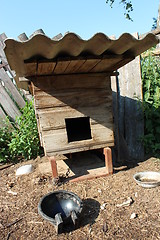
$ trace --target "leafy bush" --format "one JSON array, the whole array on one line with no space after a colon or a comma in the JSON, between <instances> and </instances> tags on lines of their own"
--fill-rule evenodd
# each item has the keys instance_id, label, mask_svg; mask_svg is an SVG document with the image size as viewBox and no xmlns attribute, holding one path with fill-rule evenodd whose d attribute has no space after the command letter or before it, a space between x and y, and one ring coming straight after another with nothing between
<instances>
[{"instance_id":1,"label":"leafy bush","mask_svg":"<svg viewBox=\"0 0 160 240\"><path fill-rule=\"evenodd\" d=\"M30 159L37 156L40 152L40 144L39 140L37 127L37 123L33 106L32 101L30 103L26 103L26 105L22 110L22 114L21 116L17 118L16 123L17 127L15 129L12 133L12 138L10 143L9 144L9 150L12 156L12 158L18 157L28 159Z\"/></svg>"},{"instance_id":2,"label":"leafy bush","mask_svg":"<svg viewBox=\"0 0 160 240\"><path fill-rule=\"evenodd\" d=\"M40 144L39 139L37 127L37 122L35 116L35 114L32 102L28 103L26 103L26 106L22 109L21 110L22 116L18 117L14 125L13 129L9 128L9 123L8 125L6 121L6 126L2 128L0 128L0 162L14 161L20 159L30 159L38 156L41 152Z\"/></svg>"},{"instance_id":3,"label":"leafy bush","mask_svg":"<svg viewBox=\"0 0 160 240\"><path fill-rule=\"evenodd\" d=\"M9 160L11 156L10 155L9 147L8 145L11 141L11 136L12 134L9 128L9 121L7 117L4 125L4 127L0 128L0 162L7 162L7 160Z\"/></svg>"},{"instance_id":4,"label":"leafy bush","mask_svg":"<svg viewBox=\"0 0 160 240\"><path fill-rule=\"evenodd\" d=\"M160 153L160 64L159 59L153 56L152 56L150 52L148 56L143 58L141 64L142 70L143 92L143 98L144 96L143 104L145 123L145 127L144 142L145 148L147 153Z\"/></svg>"}]
</instances>

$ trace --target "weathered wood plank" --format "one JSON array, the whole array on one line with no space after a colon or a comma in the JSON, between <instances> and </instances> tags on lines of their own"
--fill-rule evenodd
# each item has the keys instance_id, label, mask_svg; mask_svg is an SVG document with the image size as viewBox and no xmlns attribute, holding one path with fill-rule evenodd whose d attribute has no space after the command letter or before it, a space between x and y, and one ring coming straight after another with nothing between
<instances>
[{"instance_id":1,"label":"weathered wood plank","mask_svg":"<svg viewBox=\"0 0 160 240\"><path fill-rule=\"evenodd\" d=\"M117 57L112 56L109 56L104 58L93 68L91 72L100 72L111 71L112 69L117 70L113 67L123 59L123 57L121 54L120 56L116 56Z\"/></svg>"},{"instance_id":2,"label":"weathered wood plank","mask_svg":"<svg viewBox=\"0 0 160 240\"><path fill-rule=\"evenodd\" d=\"M140 66L140 58L138 57L132 61L128 64L118 70L119 76L111 78L112 87L114 123L115 141L118 153L117 161L120 161L136 159L136 160L143 159L144 155L144 150L140 139L143 134L144 129L142 108L140 106L142 98L142 86ZM138 38L138 34L133 35Z\"/></svg>"},{"instance_id":3,"label":"weathered wood plank","mask_svg":"<svg viewBox=\"0 0 160 240\"><path fill-rule=\"evenodd\" d=\"M68 143L68 141L67 134L65 129L59 129L55 131L50 131L50 135L47 130L47 135L44 134L46 133L43 133L43 138L46 154L47 155L54 152L57 153L59 152L64 153L67 151L74 152L87 150L92 149L100 148L104 146L113 146L114 144L113 130L100 125L94 125L92 128L92 139L80 141L77 141Z\"/></svg>"},{"instance_id":4,"label":"weathered wood plank","mask_svg":"<svg viewBox=\"0 0 160 240\"><path fill-rule=\"evenodd\" d=\"M64 36L60 33L58 34L51 39L57 41L59 40Z\"/></svg>"},{"instance_id":5,"label":"weathered wood plank","mask_svg":"<svg viewBox=\"0 0 160 240\"><path fill-rule=\"evenodd\" d=\"M99 143L94 144L96 143L85 144L85 145L83 144L77 148L72 148L68 147L63 149L58 149L55 151L48 151L44 150L45 154L45 155L50 157L51 156L62 154L66 154L80 152L91 150L97 149L101 149L107 147L111 147L115 145L113 144L115 143L107 141L109 142L104 142L104 143L102 142L98 144ZM106 171L106 168L105 169Z\"/></svg>"},{"instance_id":6,"label":"weathered wood plank","mask_svg":"<svg viewBox=\"0 0 160 240\"><path fill-rule=\"evenodd\" d=\"M38 62L37 75L49 75L53 74L55 66L56 66L56 62Z\"/></svg>"},{"instance_id":7,"label":"weathered wood plank","mask_svg":"<svg viewBox=\"0 0 160 240\"><path fill-rule=\"evenodd\" d=\"M32 96L30 92L23 89L21 89L22 96L23 94L25 98L29 103L32 99Z\"/></svg>"},{"instance_id":8,"label":"weathered wood plank","mask_svg":"<svg viewBox=\"0 0 160 240\"><path fill-rule=\"evenodd\" d=\"M70 73L74 73L72 72L77 73L79 68L84 64L86 60L84 59L80 59L78 60L70 60L70 62L68 66L67 67L64 72L65 74Z\"/></svg>"},{"instance_id":9,"label":"weathered wood plank","mask_svg":"<svg viewBox=\"0 0 160 240\"><path fill-rule=\"evenodd\" d=\"M13 97L16 102L19 106L21 108L25 106L25 102L23 98L19 92L16 87L13 83L4 69L2 69L4 68L0 69L0 78L4 83L5 86L9 91Z\"/></svg>"},{"instance_id":10,"label":"weathered wood plank","mask_svg":"<svg viewBox=\"0 0 160 240\"><path fill-rule=\"evenodd\" d=\"M3 62L7 62L5 54L3 50L4 44L4 43L0 41L0 57L2 61Z\"/></svg>"},{"instance_id":11,"label":"weathered wood plank","mask_svg":"<svg viewBox=\"0 0 160 240\"><path fill-rule=\"evenodd\" d=\"M37 74L37 65L38 65L37 61L32 61L34 62L26 62L25 65L25 72L27 72L27 76L36 76Z\"/></svg>"},{"instance_id":12,"label":"weathered wood plank","mask_svg":"<svg viewBox=\"0 0 160 240\"><path fill-rule=\"evenodd\" d=\"M23 33L19 35L18 38L21 42L24 42L28 40L28 38L26 34L24 33Z\"/></svg>"},{"instance_id":13,"label":"weathered wood plank","mask_svg":"<svg viewBox=\"0 0 160 240\"><path fill-rule=\"evenodd\" d=\"M110 70L113 71L116 69L118 69L127 64L129 63L127 62L130 62L135 59L134 57L130 57L126 58L124 56L124 59L123 59L114 65L112 66L114 67L110 67Z\"/></svg>"},{"instance_id":14,"label":"weathered wood plank","mask_svg":"<svg viewBox=\"0 0 160 240\"><path fill-rule=\"evenodd\" d=\"M5 120L7 116L6 115L0 106L0 128L5 126Z\"/></svg>"},{"instance_id":15,"label":"weathered wood plank","mask_svg":"<svg viewBox=\"0 0 160 240\"><path fill-rule=\"evenodd\" d=\"M101 124L108 127L113 126L113 118L111 110L110 112L111 106L111 104L108 104L110 105L105 108L98 108L90 107L92 108L86 107L85 109L83 108L74 109L70 107L61 108L57 109L58 108L54 109L54 108L48 111L46 110L37 110L37 112L40 122L41 128L43 131L52 129L65 128L65 118L87 117L90 117L91 125L97 124ZM107 115L106 113L107 111Z\"/></svg>"},{"instance_id":16,"label":"weathered wood plank","mask_svg":"<svg viewBox=\"0 0 160 240\"><path fill-rule=\"evenodd\" d=\"M17 116L20 116L21 114L17 107L16 106L13 102L3 86L2 85L1 83L0 86L0 102L2 106L5 111L11 118L15 120Z\"/></svg>"},{"instance_id":17,"label":"weathered wood plank","mask_svg":"<svg viewBox=\"0 0 160 240\"><path fill-rule=\"evenodd\" d=\"M71 89L69 90L76 89L84 89L97 88L109 88L110 86L110 77L106 74L100 74L93 73L89 74L77 74L69 75L49 76L38 76L34 79L30 79L33 81L34 86L34 90L36 91L40 90L41 91L46 91L49 89L58 90Z\"/></svg>"},{"instance_id":18,"label":"weathered wood plank","mask_svg":"<svg viewBox=\"0 0 160 240\"><path fill-rule=\"evenodd\" d=\"M57 61L54 71L54 74L63 74L69 65L70 63L70 61Z\"/></svg>"},{"instance_id":19,"label":"weathered wood plank","mask_svg":"<svg viewBox=\"0 0 160 240\"><path fill-rule=\"evenodd\" d=\"M0 34L0 40L2 43L6 40L4 39L7 39L7 37L5 33L1 33L3 34Z\"/></svg>"},{"instance_id":20,"label":"weathered wood plank","mask_svg":"<svg viewBox=\"0 0 160 240\"><path fill-rule=\"evenodd\" d=\"M111 97L109 93L109 90L104 90L98 91L98 89L93 89L95 90L89 90L85 92L81 91L74 91L58 93L52 94L54 93L38 92L36 92L41 94L35 94L36 98L35 99L35 105L37 109L44 108L66 106L68 105L72 107L72 108L81 107L85 107L86 105L89 107L101 106L110 101L111 102L112 101Z\"/></svg>"},{"instance_id":21,"label":"weathered wood plank","mask_svg":"<svg viewBox=\"0 0 160 240\"><path fill-rule=\"evenodd\" d=\"M92 70L100 61L101 63L101 59L87 59L84 63L84 64L79 67L76 72L81 73L82 72L83 73L92 72Z\"/></svg>"},{"instance_id":22,"label":"weathered wood plank","mask_svg":"<svg viewBox=\"0 0 160 240\"><path fill-rule=\"evenodd\" d=\"M117 154L116 158L116 162L119 162L120 160L120 149L119 132L119 108L118 99L119 95L118 84L118 76L112 76L111 79L112 98L113 113L114 119L114 129L115 143L115 147Z\"/></svg>"},{"instance_id":23,"label":"weathered wood plank","mask_svg":"<svg viewBox=\"0 0 160 240\"><path fill-rule=\"evenodd\" d=\"M119 108L120 119L124 119L123 125L121 121L120 124L120 132L124 137L128 147L130 157L134 158L135 159L143 159L144 157L144 149L142 143L140 139L144 134L144 125L142 105L141 103L142 97L142 87L141 74L140 61L140 57L138 56L135 60L131 62L119 70L120 73L119 78L119 87L120 91ZM121 112L120 109L124 109Z\"/></svg>"}]
</instances>

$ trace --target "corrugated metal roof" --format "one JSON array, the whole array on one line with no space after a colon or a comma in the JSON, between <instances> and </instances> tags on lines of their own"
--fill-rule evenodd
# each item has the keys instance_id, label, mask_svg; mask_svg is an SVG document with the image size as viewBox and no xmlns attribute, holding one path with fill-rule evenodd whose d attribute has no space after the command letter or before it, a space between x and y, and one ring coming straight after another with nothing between
<instances>
[{"instance_id":1,"label":"corrugated metal roof","mask_svg":"<svg viewBox=\"0 0 160 240\"><path fill-rule=\"evenodd\" d=\"M13 39L7 39L5 42L6 45L4 50L6 54L11 69L15 70L17 75L20 77L25 77L34 75L57 74L63 74L87 72L112 72L132 60L137 56L159 42L158 37L151 33L147 34L144 38L139 40L132 36L131 34L127 33L122 34L118 39L112 39L102 33L98 33L88 40L84 40L74 33L69 33L57 40L55 38L51 39L42 33L34 34L28 39L25 36L25 42L17 41ZM47 62L47 68L44 67L44 62Z\"/></svg>"}]
</instances>

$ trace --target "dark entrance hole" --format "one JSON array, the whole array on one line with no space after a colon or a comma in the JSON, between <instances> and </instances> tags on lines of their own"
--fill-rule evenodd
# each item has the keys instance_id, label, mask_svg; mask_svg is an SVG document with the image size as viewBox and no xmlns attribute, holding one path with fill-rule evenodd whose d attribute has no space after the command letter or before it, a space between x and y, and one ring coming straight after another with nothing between
<instances>
[{"instance_id":1,"label":"dark entrance hole","mask_svg":"<svg viewBox=\"0 0 160 240\"><path fill-rule=\"evenodd\" d=\"M88 117L80 117L78 118L67 118L65 119L67 134L68 138L68 142L79 141L83 140L92 139L91 134L90 122L90 118Z\"/></svg>"}]
</instances>

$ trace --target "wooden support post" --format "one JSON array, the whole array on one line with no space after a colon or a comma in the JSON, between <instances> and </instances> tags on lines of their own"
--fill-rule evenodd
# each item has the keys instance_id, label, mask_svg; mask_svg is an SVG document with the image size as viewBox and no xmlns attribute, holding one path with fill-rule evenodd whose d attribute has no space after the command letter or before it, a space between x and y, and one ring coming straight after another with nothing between
<instances>
[{"instance_id":1,"label":"wooden support post","mask_svg":"<svg viewBox=\"0 0 160 240\"><path fill-rule=\"evenodd\" d=\"M108 147L103 149L103 153L105 156L105 162L107 173L108 174L113 174L113 168L112 159L112 155L111 148Z\"/></svg>"},{"instance_id":2,"label":"wooden support post","mask_svg":"<svg viewBox=\"0 0 160 240\"><path fill-rule=\"evenodd\" d=\"M54 179L58 179L58 174L56 160L54 156L50 157L49 156L49 160L51 165L52 172L52 175Z\"/></svg>"}]
</instances>

